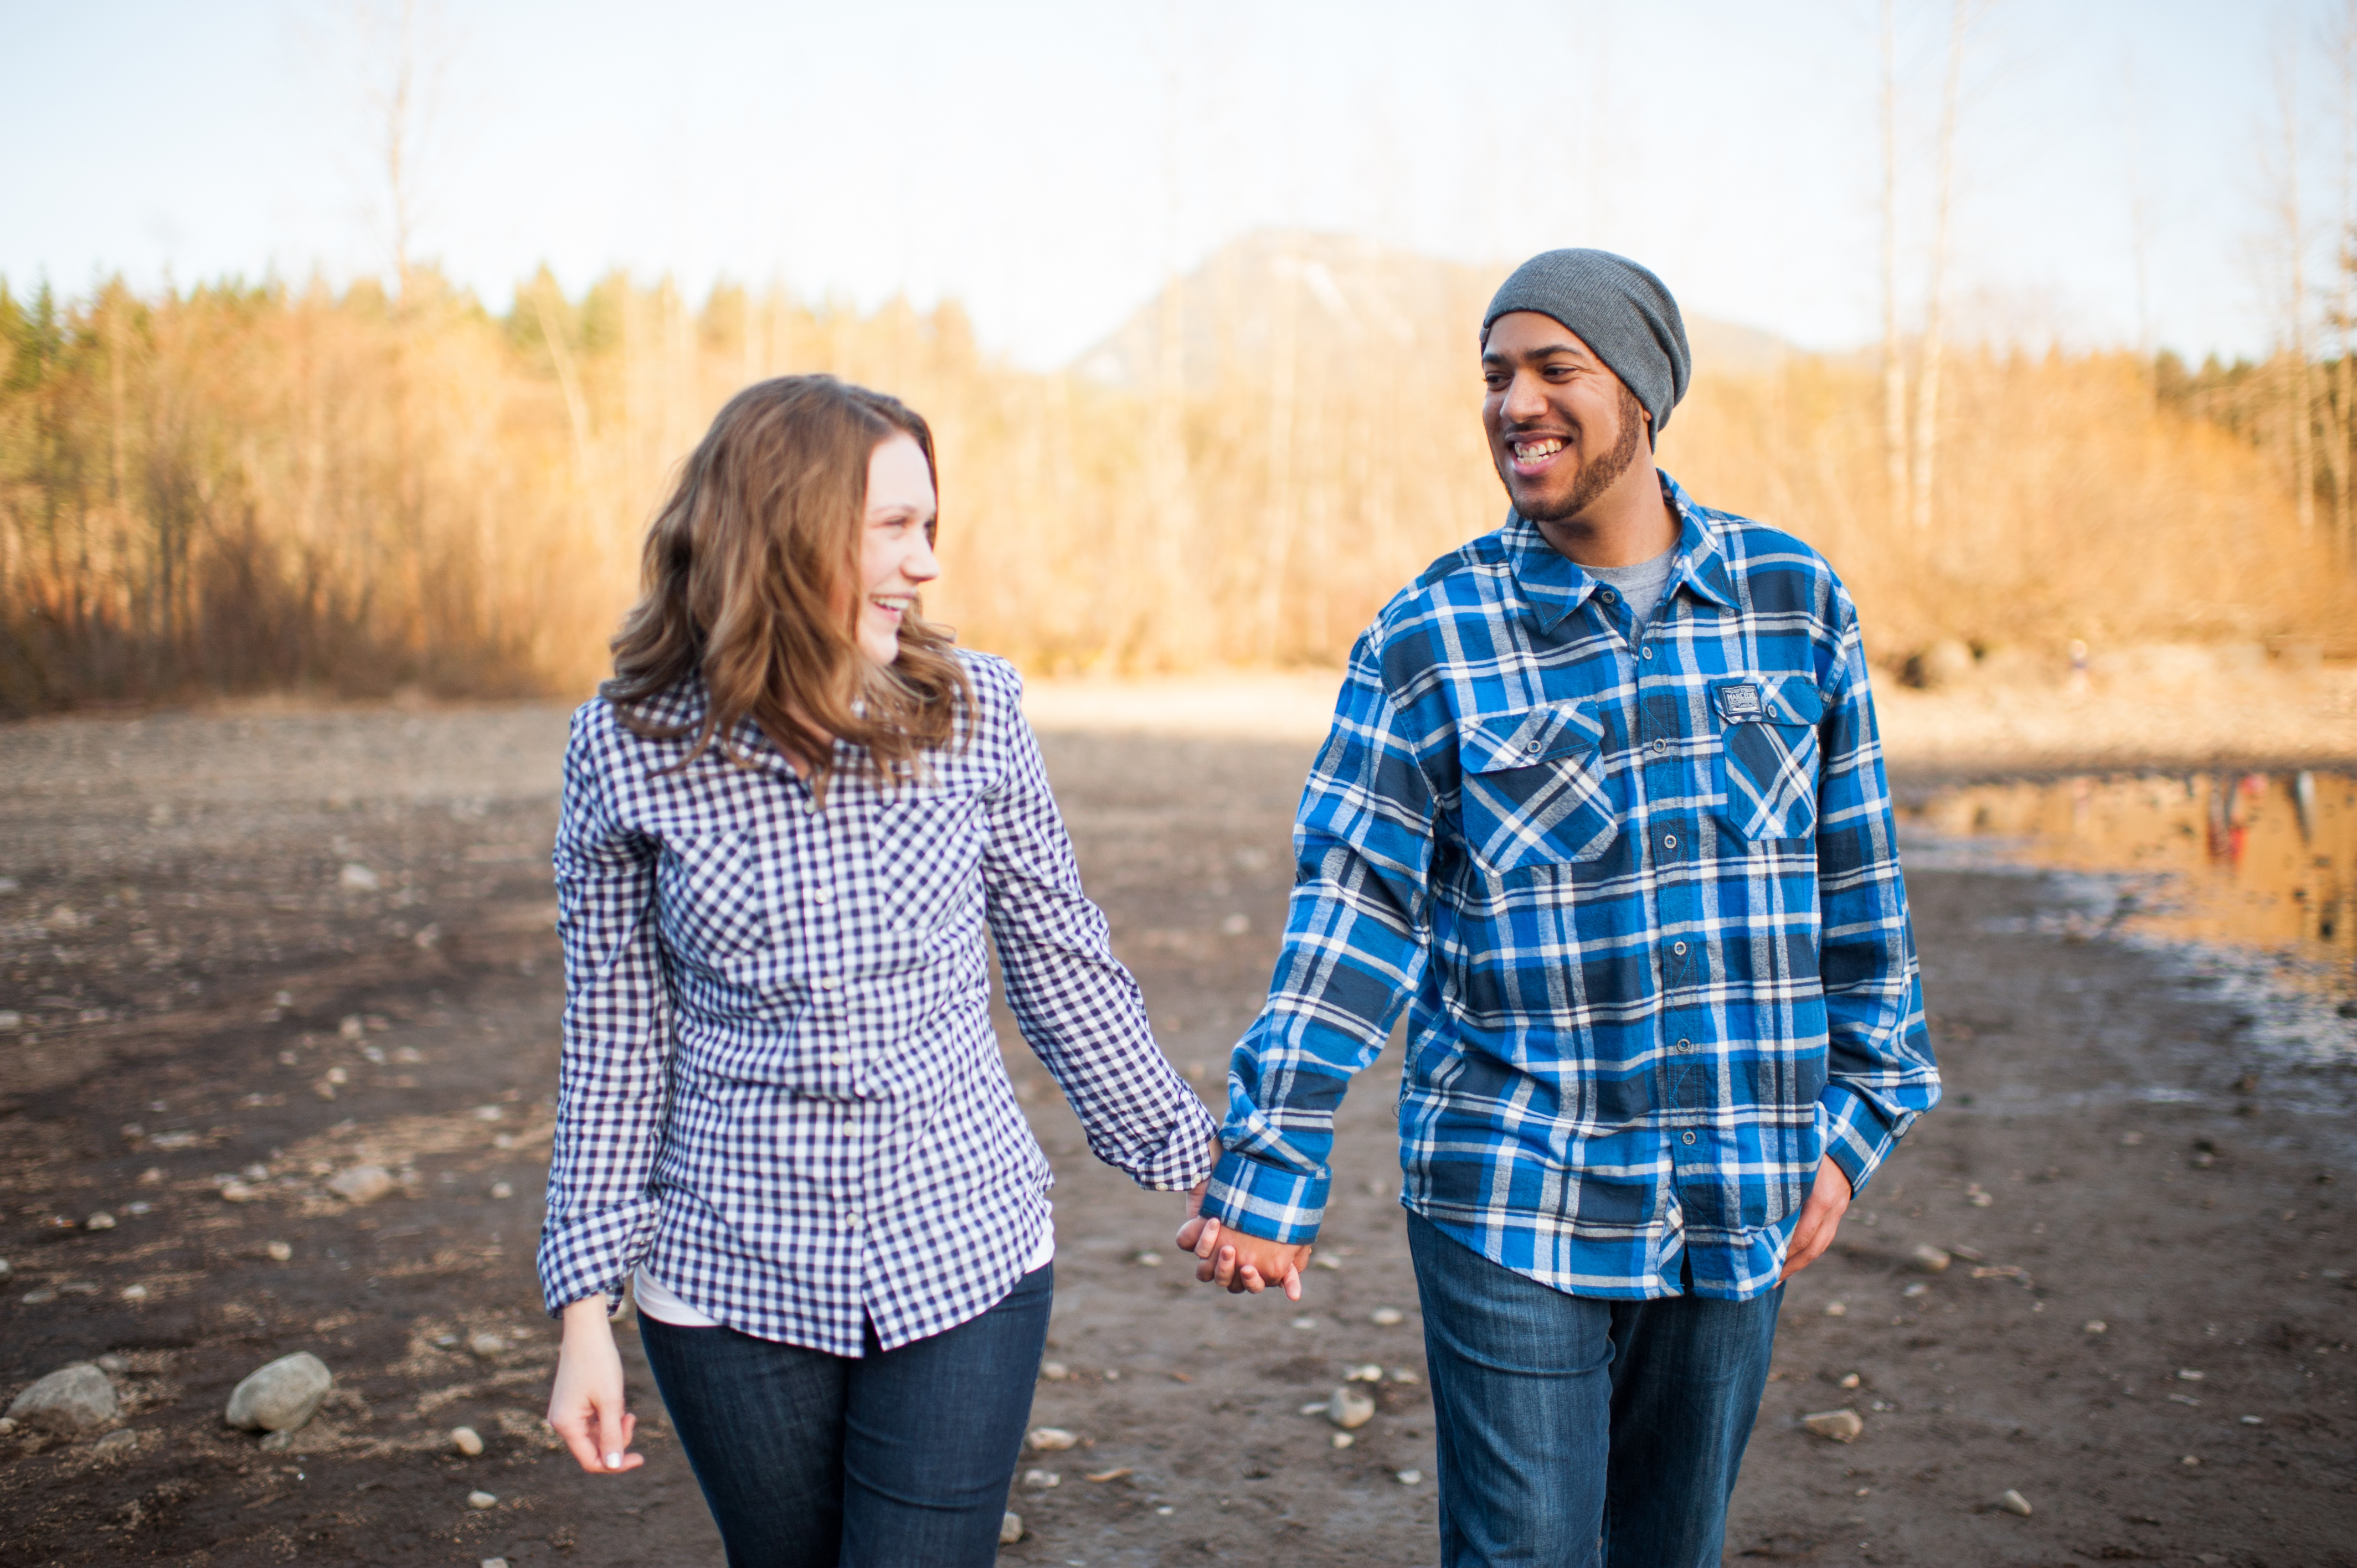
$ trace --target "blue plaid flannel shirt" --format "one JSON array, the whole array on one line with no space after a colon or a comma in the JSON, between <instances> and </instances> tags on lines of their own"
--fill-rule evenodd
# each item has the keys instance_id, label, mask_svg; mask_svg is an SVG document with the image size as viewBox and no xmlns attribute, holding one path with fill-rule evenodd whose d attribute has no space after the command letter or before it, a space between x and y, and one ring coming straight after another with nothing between
<instances>
[{"instance_id":1,"label":"blue plaid flannel shirt","mask_svg":"<svg viewBox=\"0 0 2357 1568\"><path fill-rule=\"evenodd\" d=\"M857 1358L867 1325L888 1350L973 1318L1011 1289L1049 1218L1049 1169L1010 1088L989 1014L988 942L995 938L1010 1011L1076 1111L1095 1155L1156 1189L1184 1191L1206 1176L1213 1119L1155 1046L1135 982L1111 953L1105 919L1084 894L1010 665L962 652L976 693L975 718L911 780L884 784L844 745L823 805L749 720L734 736L748 768L712 749L680 769L691 742L635 736L600 700L575 715L554 858L566 981L559 1101L538 1267L549 1311L619 1285L641 1261L673 1291L718 1322L757 1337ZM646 704L655 721L678 724L701 713L701 687L674 689Z\"/></svg>"},{"instance_id":2,"label":"blue plaid flannel shirt","mask_svg":"<svg viewBox=\"0 0 2357 1568\"><path fill-rule=\"evenodd\" d=\"M1583 1296L1749 1298L1772 1287L1820 1159L1829 1154L1858 1189L1939 1091L1856 610L1825 561L1792 536L1695 503L1663 476L1681 529L1668 596L1636 643L1631 609L1518 516L1430 566L1360 638L1297 814L1296 876L1285 942L1265 1008L1233 1053L1223 1144L1204 1211L1245 1232L1290 1243L1315 1238L1327 1203L1333 1113L1351 1077L1376 1059L1403 1003L1410 1008L1399 1111L1405 1205L1482 1255L1533 1280Z\"/></svg>"}]
</instances>

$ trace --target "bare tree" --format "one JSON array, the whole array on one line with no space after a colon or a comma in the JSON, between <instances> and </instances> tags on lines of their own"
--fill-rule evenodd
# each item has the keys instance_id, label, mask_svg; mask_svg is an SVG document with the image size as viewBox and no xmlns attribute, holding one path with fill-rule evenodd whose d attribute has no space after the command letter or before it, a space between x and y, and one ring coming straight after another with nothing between
<instances>
[{"instance_id":1,"label":"bare tree","mask_svg":"<svg viewBox=\"0 0 2357 1568\"><path fill-rule=\"evenodd\" d=\"M2338 202L2334 243L2333 371L2330 463L2334 487L2334 535L2344 560L2357 560L2357 506L2352 506L2352 465L2357 465L2357 373L2352 362L2352 330L2357 328L2357 252L2352 249L2357 239L2357 0L2344 0L2327 34L2328 52L2335 66L2337 124Z\"/></svg>"},{"instance_id":2,"label":"bare tree","mask_svg":"<svg viewBox=\"0 0 2357 1568\"><path fill-rule=\"evenodd\" d=\"M1159 301L1146 465L1147 507L1154 529L1156 581L1151 596L1152 639L1166 662L1184 666L1199 652L1200 596L1195 584L1194 516L1185 428L1187 293L1178 257L1181 232L1183 89L1181 71L1184 16L1178 0L1166 0L1163 15L1164 111L1162 131L1164 285Z\"/></svg>"},{"instance_id":3,"label":"bare tree","mask_svg":"<svg viewBox=\"0 0 2357 1568\"><path fill-rule=\"evenodd\" d=\"M1964 60L1971 16L1970 0L1951 0L1949 35L1939 139L1936 198L1921 370L1916 400L1914 448L1910 465L1913 493L1912 520L1917 530L1930 530L1932 519L1933 482L1938 436L1938 418L1944 344L1943 310L1955 182L1955 156Z\"/></svg>"},{"instance_id":4,"label":"bare tree","mask_svg":"<svg viewBox=\"0 0 2357 1568\"><path fill-rule=\"evenodd\" d=\"M2153 241L2153 215L2145 170L2140 84L2133 54L2123 61L2123 85L2126 102L2127 217L2135 281L2136 339L2140 370L2150 384L2157 347L2154 328L2150 261Z\"/></svg>"},{"instance_id":5,"label":"bare tree","mask_svg":"<svg viewBox=\"0 0 2357 1568\"><path fill-rule=\"evenodd\" d=\"M433 0L361 0L352 12L361 48L361 92L368 116L373 197L368 204L381 226L399 296L406 302L411 292L419 230L428 205L428 177L433 139L439 126L444 84L454 50Z\"/></svg>"},{"instance_id":6,"label":"bare tree","mask_svg":"<svg viewBox=\"0 0 2357 1568\"><path fill-rule=\"evenodd\" d=\"M1898 90L1896 0L1881 0L1881 72L1883 338L1885 451L1889 478L1889 513L1894 530L1904 521L1909 488L1906 429L1906 369L1900 328L1898 169Z\"/></svg>"},{"instance_id":7,"label":"bare tree","mask_svg":"<svg viewBox=\"0 0 2357 1568\"><path fill-rule=\"evenodd\" d=\"M1297 521L1294 467L1297 363L1297 299L1302 262L1297 249L1297 236L1289 230L1274 266L1275 286L1268 387L1267 468L1267 513L1255 618L1259 636L1258 655L1264 662L1275 662L1283 656L1283 584L1288 565Z\"/></svg>"},{"instance_id":8,"label":"bare tree","mask_svg":"<svg viewBox=\"0 0 2357 1568\"><path fill-rule=\"evenodd\" d=\"M2276 124L2268 169L2268 201L2279 263L2280 355L2284 367L2285 415L2299 530L2304 536L2313 532L2315 515L2309 282L2308 273L2309 220L2305 203L2299 54L2287 38L2278 46L2275 60Z\"/></svg>"}]
</instances>

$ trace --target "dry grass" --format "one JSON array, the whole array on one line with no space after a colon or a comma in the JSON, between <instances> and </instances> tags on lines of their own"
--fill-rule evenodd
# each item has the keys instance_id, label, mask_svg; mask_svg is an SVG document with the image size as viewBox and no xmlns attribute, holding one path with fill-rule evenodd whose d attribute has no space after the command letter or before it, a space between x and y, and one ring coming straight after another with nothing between
<instances>
[{"instance_id":1,"label":"dry grass","mask_svg":"<svg viewBox=\"0 0 2357 1568\"><path fill-rule=\"evenodd\" d=\"M213 287L141 299L114 285L79 301L0 302L0 714L209 692L581 692L603 671L604 639L632 590L639 535L670 470L733 389L771 372L827 371L898 393L929 414L942 437L945 577L930 607L970 644L1007 653L1043 675L1333 664L1389 592L1503 511L1480 439L1469 323L1492 280L1478 269L1431 267L1380 315L1306 284L1316 257L1304 250L1284 270L1208 272L1190 282L1186 372L1120 379L1016 371L981 355L954 305L923 315L898 303L869 315L725 288L694 311L673 290L609 278L576 301L538 279L504 320L421 274L400 303L372 288ZM1873 366L1798 355L1742 373L1705 371L1669 432L1662 461L1698 497L1792 529L1828 552L1865 607L1877 657L1894 662L1943 637L2055 665L2072 637L2097 646L2288 639L2357 654L2351 578L2322 540L2304 537L2270 456L2221 426L2157 407L2142 366L2127 358L1983 355L1954 360L1935 528L1888 524Z\"/></svg>"}]
</instances>

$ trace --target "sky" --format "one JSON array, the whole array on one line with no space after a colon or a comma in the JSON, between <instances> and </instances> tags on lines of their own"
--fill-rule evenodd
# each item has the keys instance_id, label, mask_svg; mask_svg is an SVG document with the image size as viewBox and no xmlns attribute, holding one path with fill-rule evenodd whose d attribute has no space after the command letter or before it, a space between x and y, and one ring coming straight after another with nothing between
<instances>
[{"instance_id":1,"label":"sky","mask_svg":"<svg viewBox=\"0 0 2357 1568\"><path fill-rule=\"evenodd\" d=\"M839 5L739 0L420 0L413 251L497 308L543 263L575 292L610 269L677 279L694 296L727 279L872 306L894 295L963 303L985 347L1034 367L1066 363L1226 240L1271 225L1351 232L1458 261L1508 262L1558 244L1601 244L1652 265L1691 312L1767 328L1806 349L1839 349L1878 339L1883 303L1878 0L1563 0L1521 8L1372 0ZM2343 181L2329 27L2347 0L2224 5L2162 0L1974 0L1963 60L1946 310L1966 333L2038 346L2164 345L2191 356L2265 351L2280 333L2284 76L2295 80L2303 231L2312 276L2327 276ZM18 64L0 102L0 281L77 292L118 271L142 288L234 277L387 274L382 100L395 59L393 4L0 0L0 29ZM1898 0L1900 295L1907 322L1921 321L1928 285L1949 4Z\"/></svg>"}]
</instances>

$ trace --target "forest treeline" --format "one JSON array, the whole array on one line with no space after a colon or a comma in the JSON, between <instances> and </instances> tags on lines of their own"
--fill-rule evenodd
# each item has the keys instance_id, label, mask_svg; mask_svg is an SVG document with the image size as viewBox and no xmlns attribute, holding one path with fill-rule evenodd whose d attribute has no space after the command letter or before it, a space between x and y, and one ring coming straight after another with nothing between
<instances>
[{"instance_id":1,"label":"forest treeline","mask_svg":"<svg viewBox=\"0 0 2357 1568\"><path fill-rule=\"evenodd\" d=\"M0 292L0 714L277 688L339 694L585 693L604 670L605 641L634 588L642 529L672 471L728 393L766 374L824 371L898 393L932 420L942 443L943 578L927 607L963 638L1042 673L1337 661L1384 598L1435 556L1497 522L1504 504L1480 440L1471 330L1491 277L1469 267L1395 296L1323 265L1307 241L1200 274L1132 324L1129 352L1051 373L1016 369L981 352L959 307L856 309L723 286L695 307L673 288L611 275L575 298L543 274L500 316L419 270L398 298L376 285L215 285L142 295L114 282L77 298ZM1696 497L1792 530L1828 553L1865 608L1875 657L1894 667L1943 639L2058 662L2073 639L2104 650L2154 642L2270 643L2357 656L2346 469L2352 455L2337 366L2184 367L2128 355L1950 350L1930 526L1893 521L1877 360L1781 353L1715 368L1706 352L1661 458Z\"/></svg>"}]
</instances>

